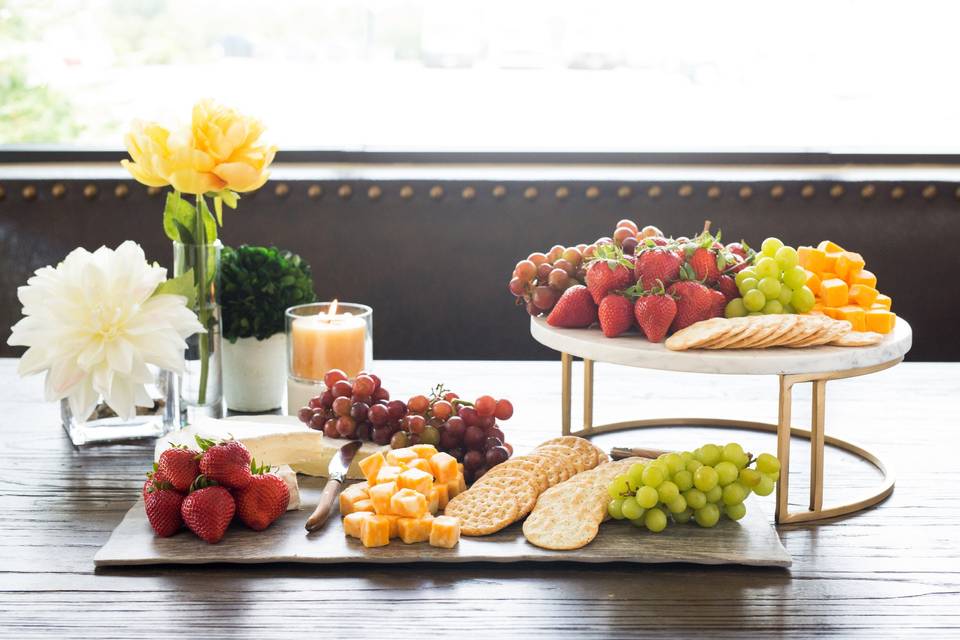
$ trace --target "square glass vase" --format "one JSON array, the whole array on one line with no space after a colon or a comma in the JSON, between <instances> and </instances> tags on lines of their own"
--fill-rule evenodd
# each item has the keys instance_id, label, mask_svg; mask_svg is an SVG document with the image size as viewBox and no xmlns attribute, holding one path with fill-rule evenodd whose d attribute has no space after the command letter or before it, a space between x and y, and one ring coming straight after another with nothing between
<instances>
[{"instance_id":1,"label":"square glass vase","mask_svg":"<svg viewBox=\"0 0 960 640\"><path fill-rule=\"evenodd\" d=\"M137 406L136 415L128 420L121 419L106 403L101 400L90 415L83 419L74 415L67 400L61 400L61 411L62 425L73 445L77 447L127 442L143 439L161 437L179 425L179 404L178 381L175 373L150 367L155 374L155 382L146 386L147 391L154 403L153 407L145 408Z\"/></svg>"}]
</instances>

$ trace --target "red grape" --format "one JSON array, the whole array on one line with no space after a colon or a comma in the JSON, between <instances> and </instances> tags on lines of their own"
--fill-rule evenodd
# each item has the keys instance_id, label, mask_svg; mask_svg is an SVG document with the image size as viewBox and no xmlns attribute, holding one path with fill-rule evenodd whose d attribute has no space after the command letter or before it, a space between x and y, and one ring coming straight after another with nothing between
<instances>
[{"instance_id":1,"label":"red grape","mask_svg":"<svg viewBox=\"0 0 960 640\"><path fill-rule=\"evenodd\" d=\"M540 315L541 311L531 300L526 303L525 308L529 315L535 317Z\"/></svg>"},{"instance_id":2,"label":"red grape","mask_svg":"<svg viewBox=\"0 0 960 640\"><path fill-rule=\"evenodd\" d=\"M376 384L373 378L368 375L358 375L353 385L355 394L365 396L372 396L372 395L376 389Z\"/></svg>"},{"instance_id":3,"label":"red grape","mask_svg":"<svg viewBox=\"0 0 960 640\"><path fill-rule=\"evenodd\" d=\"M565 249L562 245L554 245L550 250L547 255L548 261L552 263L561 257Z\"/></svg>"},{"instance_id":4,"label":"red grape","mask_svg":"<svg viewBox=\"0 0 960 640\"><path fill-rule=\"evenodd\" d=\"M421 440L420 434L412 433L408 433L407 437L408 445L413 445L420 444Z\"/></svg>"},{"instance_id":5,"label":"red grape","mask_svg":"<svg viewBox=\"0 0 960 640\"><path fill-rule=\"evenodd\" d=\"M366 371L361 371L357 376L367 376L371 378L374 382L374 390L381 388L381 379L376 375L370 372Z\"/></svg>"},{"instance_id":6,"label":"red grape","mask_svg":"<svg viewBox=\"0 0 960 640\"><path fill-rule=\"evenodd\" d=\"M522 260L516 264L513 274L522 283L531 282L537 273L537 265L529 260Z\"/></svg>"},{"instance_id":7,"label":"red grape","mask_svg":"<svg viewBox=\"0 0 960 640\"><path fill-rule=\"evenodd\" d=\"M307 424L311 429L320 430L324 428L324 424L326 421L326 419L322 412L313 412Z\"/></svg>"},{"instance_id":8,"label":"red grape","mask_svg":"<svg viewBox=\"0 0 960 640\"><path fill-rule=\"evenodd\" d=\"M425 414L429 406L429 401L427 397L422 395L418 395L410 398L407 404L408 411L419 414Z\"/></svg>"},{"instance_id":9,"label":"red grape","mask_svg":"<svg viewBox=\"0 0 960 640\"><path fill-rule=\"evenodd\" d=\"M313 409L320 409L325 408L322 404L321 396L317 396L310 399L307 404L308 408Z\"/></svg>"},{"instance_id":10,"label":"red grape","mask_svg":"<svg viewBox=\"0 0 960 640\"><path fill-rule=\"evenodd\" d=\"M298 414L298 419L304 423L308 423L313 414L313 410L308 406L299 409Z\"/></svg>"},{"instance_id":11,"label":"red grape","mask_svg":"<svg viewBox=\"0 0 960 640\"><path fill-rule=\"evenodd\" d=\"M517 297L522 297L526 291L526 287L525 283L518 278L512 278L509 283L508 288L513 295Z\"/></svg>"},{"instance_id":12,"label":"red grape","mask_svg":"<svg viewBox=\"0 0 960 640\"><path fill-rule=\"evenodd\" d=\"M339 432L337 428L337 419L332 418L327 420L324 425L324 434L328 437L335 438L339 438Z\"/></svg>"},{"instance_id":13,"label":"red grape","mask_svg":"<svg viewBox=\"0 0 960 640\"><path fill-rule=\"evenodd\" d=\"M466 426L463 420L458 416L453 416L446 421L446 429L452 433L454 433L458 439L462 439L465 432Z\"/></svg>"},{"instance_id":14,"label":"red grape","mask_svg":"<svg viewBox=\"0 0 960 640\"><path fill-rule=\"evenodd\" d=\"M486 431L486 436L491 437L498 438L501 442L505 441L505 436L501 429L497 427L492 427Z\"/></svg>"},{"instance_id":15,"label":"red grape","mask_svg":"<svg viewBox=\"0 0 960 640\"><path fill-rule=\"evenodd\" d=\"M351 407L350 397L342 396L335 398L333 405L333 411L339 416L346 416L350 415Z\"/></svg>"},{"instance_id":16,"label":"red grape","mask_svg":"<svg viewBox=\"0 0 960 640\"><path fill-rule=\"evenodd\" d=\"M368 405L373 404L372 396L366 395L367 396L355 394L351 397L351 402L355 403L360 402Z\"/></svg>"},{"instance_id":17,"label":"red grape","mask_svg":"<svg viewBox=\"0 0 960 640\"><path fill-rule=\"evenodd\" d=\"M372 398L375 402L384 401L388 401L390 397L389 393L385 388L379 387L373 392Z\"/></svg>"},{"instance_id":18,"label":"red grape","mask_svg":"<svg viewBox=\"0 0 960 640\"><path fill-rule=\"evenodd\" d=\"M341 437L346 438L351 438L355 436L357 423L354 419L348 416L342 416L337 419L337 430Z\"/></svg>"},{"instance_id":19,"label":"red grape","mask_svg":"<svg viewBox=\"0 0 960 640\"><path fill-rule=\"evenodd\" d=\"M356 402L351 405L350 414L351 417L358 422L362 422L367 420L369 409L369 405L362 402Z\"/></svg>"},{"instance_id":20,"label":"red grape","mask_svg":"<svg viewBox=\"0 0 960 640\"><path fill-rule=\"evenodd\" d=\"M503 446L508 452L510 456L512 456L514 452L512 445L508 443L504 442Z\"/></svg>"},{"instance_id":21,"label":"red grape","mask_svg":"<svg viewBox=\"0 0 960 640\"><path fill-rule=\"evenodd\" d=\"M580 265L583 259L583 256L579 247L570 247L563 252L562 259L569 263L575 268Z\"/></svg>"},{"instance_id":22,"label":"red grape","mask_svg":"<svg viewBox=\"0 0 960 640\"><path fill-rule=\"evenodd\" d=\"M543 263L547 261L547 257L544 253L536 252L528 256L527 260L531 261L533 264L538 266Z\"/></svg>"},{"instance_id":23,"label":"red grape","mask_svg":"<svg viewBox=\"0 0 960 640\"><path fill-rule=\"evenodd\" d=\"M624 240L622 245L622 249L625 255L634 255L636 251L636 247L638 246L638 242L635 238L631 237Z\"/></svg>"},{"instance_id":24,"label":"red grape","mask_svg":"<svg viewBox=\"0 0 960 640\"><path fill-rule=\"evenodd\" d=\"M362 440L371 440L372 434L372 426L369 420L358 424L357 429L356 437Z\"/></svg>"},{"instance_id":25,"label":"red grape","mask_svg":"<svg viewBox=\"0 0 960 640\"><path fill-rule=\"evenodd\" d=\"M464 452L463 448L459 447L454 447L456 448L448 449L447 453L458 460L458 461L462 461L464 457Z\"/></svg>"},{"instance_id":26,"label":"red grape","mask_svg":"<svg viewBox=\"0 0 960 640\"><path fill-rule=\"evenodd\" d=\"M451 403L445 400L437 400L432 407L432 415L442 420L447 420L452 415L453 409Z\"/></svg>"},{"instance_id":27,"label":"red grape","mask_svg":"<svg viewBox=\"0 0 960 640\"><path fill-rule=\"evenodd\" d=\"M323 380L324 383L327 388L332 388L337 382L349 380L347 374L343 371L339 369L333 369L325 373Z\"/></svg>"},{"instance_id":28,"label":"red grape","mask_svg":"<svg viewBox=\"0 0 960 640\"><path fill-rule=\"evenodd\" d=\"M391 436L390 441L390 446L395 449L402 448L408 446L408 438L406 432L398 431Z\"/></svg>"},{"instance_id":29,"label":"red grape","mask_svg":"<svg viewBox=\"0 0 960 640\"><path fill-rule=\"evenodd\" d=\"M451 402L456 399L459 399L459 395L453 392L447 391L449 392L444 393L443 398L445 400L449 402Z\"/></svg>"},{"instance_id":30,"label":"red grape","mask_svg":"<svg viewBox=\"0 0 960 640\"><path fill-rule=\"evenodd\" d=\"M497 446L486 451L485 458L487 468L493 467L505 461L509 458L509 452L504 446Z\"/></svg>"},{"instance_id":31,"label":"red grape","mask_svg":"<svg viewBox=\"0 0 960 640\"><path fill-rule=\"evenodd\" d=\"M499 399L496 404L496 408L494 414L497 420L507 420L511 418L514 410L511 402L506 399Z\"/></svg>"},{"instance_id":32,"label":"red grape","mask_svg":"<svg viewBox=\"0 0 960 640\"><path fill-rule=\"evenodd\" d=\"M407 416L408 422L408 430L417 434L423 433L426 427L426 421L424 417L418 414L412 414Z\"/></svg>"},{"instance_id":33,"label":"red grape","mask_svg":"<svg viewBox=\"0 0 960 640\"><path fill-rule=\"evenodd\" d=\"M372 440L378 445L385 445L390 442L392 434L390 428L385 425L384 426L376 427L372 430Z\"/></svg>"},{"instance_id":34,"label":"red grape","mask_svg":"<svg viewBox=\"0 0 960 640\"><path fill-rule=\"evenodd\" d=\"M331 387L331 391L334 398L341 397L350 397L353 393L352 385L348 381L342 380L337 382Z\"/></svg>"},{"instance_id":35,"label":"red grape","mask_svg":"<svg viewBox=\"0 0 960 640\"><path fill-rule=\"evenodd\" d=\"M483 450L488 451L493 448L497 447L502 446L502 440L497 437L486 437L483 443Z\"/></svg>"},{"instance_id":36,"label":"red grape","mask_svg":"<svg viewBox=\"0 0 960 640\"><path fill-rule=\"evenodd\" d=\"M475 450L466 452L463 459L464 469L472 471L484 463L484 454Z\"/></svg>"},{"instance_id":37,"label":"red grape","mask_svg":"<svg viewBox=\"0 0 960 640\"><path fill-rule=\"evenodd\" d=\"M391 420L398 420L406 414L407 408L403 402L399 400L391 400L387 405L387 409L388 415Z\"/></svg>"},{"instance_id":38,"label":"red grape","mask_svg":"<svg viewBox=\"0 0 960 640\"><path fill-rule=\"evenodd\" d=\"M327 388L320 396L321 403L321 407L325 409L331 409L334 397L331 391Z\"/></svg>"},{"instance_id":39,"label":"red grape","mask_svg":"<svg viewBox=\"0 0 960 640\"><path fill-rule=\"evenodd\" d=\"M464 443L468 449L481 449L485 440L486 436L483 430L475 426L469 426L464 433Z\"/></svg>"},{"instance_id":40,"label":"red grape","mask_svg":"<svg viewBox=\"0 0 960 640\"><path fill-rule=\"evenodd\" d=\"M490 415L491 416L483 416L478 418L477 424L481 429L488 430L494 427L496 423L494 416Z\"/></svg>"},{"instance_id":41,"label":"red grape","mask_svg":"<svg viewBox=\"0 0 960 640\"><path fill-rule=\"evenodd\" d=\"M481 416L493 416L496 408L496 401L492 396L484 395L477 398L473 404L477 414Z\"/></svg>"},{"instance_id":42,"label":"red grape","mask_svg":"<svg viewBox=\"0 0 960 640\"><path fill-rule=\"evenodd\" d=\"M560 293L548 286L538 286L534 288L531 300L536 308L545 311L551 310L558 300Z\"/></svg>"},{"instance_id":43,"label":"red grape","mask_svg":"<svg viewBox=\"0 0 960 640\"><path fill-rule=\"evenodd\" d=\"M550 272L553 270L553 266L550 262L546 262L538 266L537 273L537 279L540 284L545 284L549 277Z\"/></svg>"},{"instance_id":44,"label":"red grape","mask_svg":"<svg viewBox=\"0 0 960 640\"><path fill-rule=\"evenodd\" d=\"M440 441L440 431L435 427L431 426L427 426L420 435L420 442L424 444L430 444L436 446Z\"/></svg>"},{"instance_id":45,"label":"red grape","mask_svg":"<svg viewBox=\"0 0 960 640\"><path fill-rule=\"evenodd\" d=\"M623 219L617 222L616 227L617 228L625 227L631 230L634 234L638 233L639 229L637 225L634 221L627 219Z\"/></svg>"},{"instance_id":46,"label":"red grape","mask_svg":"<svg viewBox=\"0 0 960 640\"><path fill-rule=\"evenodd\" d=\"M466 426L475 426L479 420L478 414L475 408L467 406L461 406L458 412L459 417L461 418Z\"/></svg>"},{"instance_id":47,"label":"red grape","mask_svg":"<svg viewBox=\"0 0 960 640\"><path fill-rule=\"evenodd\" d=\"M442 450L448 450L456 447L461 444L461 438L457 437L448 430L441 430L439 438L439 445Z\"/></svg>"},{"instance_id":48,"label":"red grape","mask_svg":"<svg viewBox=\"0 0 960 640\"><path fill-rule=\"evenodd\" d=\"M564 290L571 284L570 277L567 272L562 269L554 268L548 276L547 284L555 289Z\"/></svg>"},{"instance_id":49,"label":"red grape","mask_svg":"<svg viewBox=\"0 0 960 640\"><path fill-rule=\"evenodd\" d=\"M632 237L635 239L635 236L637 232L635 228L633 229L626 227L618 227L615 231L613 235L613 240L617 243L615 244L621 245L625 239Z\"/></svg>"},{"instance_id":50,"label":"red grape","mask_svg":"<svg viewBox=\"0 0 960 640\"><path fill-rule=\"evenodd\" d=\"M386 424L389 418L386 406L379 404L375 404L370 407L368 413L368 418L374 426L380 426Z\"/></svg>"}]
</instances>

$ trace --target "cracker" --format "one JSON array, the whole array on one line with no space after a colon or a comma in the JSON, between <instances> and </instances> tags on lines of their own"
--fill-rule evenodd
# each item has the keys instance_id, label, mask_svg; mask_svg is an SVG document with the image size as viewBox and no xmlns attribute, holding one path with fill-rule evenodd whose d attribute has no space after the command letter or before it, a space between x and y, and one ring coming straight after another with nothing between
<instances>
[{"instance_id":1,"label":"cracker","mask_svg":"<svg viewBox=\"0 0 960 640\"><path fill-rule=\"evenodd\" d=\"M877 344L883 340L883 335L875 332L867 332L851 331L827 343L833 346L855 347L862 346L868 346Z\"/></svg>"},{"instance_id":2,"label":"cracker","mask_svg":"<svg viewBox=\"0 0 960 640\"><path fill-rule=\"evenodd\" d=\"M846 321L836 321L828 318L819 332L801 341L787 345L794 348L810 347L823 345L841 337L851 331L852 325Z\"/></svg>"},{"instance_id":3,"label":"cracker","mask_svg":"<svg viewBox=\"0 0 960 640\"><path fill-rule=\"evenodd\" d=\"M777 346L784 337L791 335L801 321L799 320L800 316L793 314L786 314L781 316L781 322L779 328L767 337L754 345L753 348L765 348L771 346Z\"/></svg>"},{"instance_id":4,"label":"cracker","mask_svg":"<svg viewBox=\"0 0 960 640\"><path fill-rule=\"evenodd\" d=\"M519 456L511 458L504 462L497 465L488 471L483 477L494 476L504 473L508 473L513 469L521 469L530 473L536 487L538 494L541 493L551 486L549 477L547 473L541 465L525 456Z\"/></svg>"},{"instance_id":5,"label":"cracker","mask_svg":"<svg viewBox=\"0 0 960 640\"><path fill-rule=\"evenodd\" d=\"M516 467L499 474L488 473L484 475L472 486L476 487L487 486L495 486L503 488L511 492L517 501L519 508L517 519L521 518L531 512L540 494L538 490L532 473Z\"/></svg>"},{"instance_id":6,"label":"cracker","mask_svg":"<svg viewBox=\"0 0 960 640\"><path fill-rule=\"evenodd\" d=\"M739 317L730 320L729 329L725 334L718 337L703 344L700 348L711 349L721 349L741 338L753 333L760 328L755 324L751 323L747 317Z\"/></svg>"},{"instance_id":7,"label":"cracker","mask_svg":"<svg viewBox=\"0 0 960 640\"><path fill-rule=\"evenodd\" d=\"M568 479L571 475L572 465L559 458L543 454L533 453L525 457L537 464L547 474L549 481L549 486L553 486Z\"/></svg>"},{"instance_id":8,"label":"cracker","mask_svg":"<svg viewBox=\"0 0 960 640\"><path fill-rule=\"evenodd\" d=\"M783 323L784 315L765 315L763 316L750 316L750 321L758 326L757 331L750 336L741 340L737 340L727 347L731 349L741 349L754 348L754 345L761 343L780 328Z\"/></svg>"},{"instance_id":9,"label":"cracker","mask_svg":"<svg viewBox=\"0 0 960 640\"><path fill-rule=\"evenodd\" d=\"M517 520L520 509L519 501L509 489L491 484L473 487L451 499L444 511L445 515L456 517L460 521L461 533L468 536L481 536L495 533Z\"/></svg>"},{"instance_id":10,"label":"cracker","mask_svg":"<svg viewBox=\"0 0 960 640\"><path fill-rule=\"evenodd\" d=\"M536 452L543 454L559 456L563 458L573 466L574 471L568 475L572 476L578 473L585 471L588 467L584 455L572 448L564 445L552 444L538 446Z\"/></svg>"},{"instance_id":11,"label":"cracker","mask_svg":"<svg viewBox=\"0 0 960 640\"><path fill-rule=\"evenodd\" d=\"M669 350L681 351L699 347L704 344L724 335L730 330L732 321L725 318L713 318L695 323L675 333L665 341L665 345Z\"/></svg>"},{"instance_id":12,"label":"cracker","mask_svg":"<svg viewBox=\"0 0 960 640\"><path fill-rule=\"evenodd\" d=\"M601 460L606 460L607 456L600 448L593 444L588 440L575 436L562 436L547 441L541 444L540 447L553 444L558 444L570 447L582 453L588 461L588 468L592 468L598 465Z\"/></svg>"},{"instance_id":13,"label":"cracker","mask_svg":"<svg viewBox=\"0 0 960 640\"><path fill-rule=\"evenodd\" d=\"M800 316L800 323L798 331L789 336L786 336L780 341L779 346L801 346L805 345L809 342L817 340L821 336L831 327L832 320L824 316Z\"/></svg>"},{"instance_id":14,"label":"cracker","mask_svg":"<svg viewBox=\"0 0 960 640\"><path fill-rule=\"evenodd\" d=\"M599 531L600 522L587 518L579 518L559 503L534 510L523 524L523 532L526 539L531 543L542 548L554 550L569 550L581 548L592 541Z\"/></svg>"}]
</instances>

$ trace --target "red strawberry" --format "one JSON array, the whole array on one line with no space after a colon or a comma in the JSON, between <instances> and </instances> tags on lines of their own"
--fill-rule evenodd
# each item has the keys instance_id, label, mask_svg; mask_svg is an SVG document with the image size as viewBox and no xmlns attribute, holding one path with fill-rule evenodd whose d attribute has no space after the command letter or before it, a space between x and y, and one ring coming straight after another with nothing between
<instances>
[{"instance_id":1,"label":"red strawberry","mask_svg":"<svg viewBox=\"0 0 960 640\"><path fill-rule=\"evenodd\" d=\"M726 245L726 249L730 252L736 255L745 260L748 256L747 249L740 243L734 242Z\"/></svg>"},{"instance_id":2,"label":"red strawberry","mask_svg":"<svg viewBox=\"0 0 960 640\"><path fill-rule=\"evenodd\" d=\"M574 285L566 290L562 295L547 318L547 323L554 327L575 328L587 327L597 321L597 307L587 287L580 285Z\"/></svg>"},{"instance_id":3,"label":"red strawberry","mask_svg":"<svg viewBox=\"0 0 960 640\"><path fill-rule=\"evenodd\" d=\"M168 449L162 452L158 461L157 474L179 491L186 492L200 473L196 452L189 450L185 446L180 445Z\"/></svg>"},{"instance_id":4,"label":"red strawberry","mask_svg":"<svg viewBox=\"0 0 960 640\"><path fill-rule=\"evenodd\" d=\"M214 544L222 539L236 511L236 505L233 497L227 489L221 486L208 486L194 490L182 500L181 513L183 520L187 527L199 537L209 543ZM204 479L202 475L198 480Z\"/></svg>"},{"instance_id":5,"label":"red strawberry","mask_svg":"<svg viewBox=\"0 0 960 640\"><path fill-rule=\"evenodd\" d=\"M629 299L621 295L611 294L603 298L599 305L598 316L601 329L604 335L609 338L617 337L630 329L633 323L633 305Z\"/></svg>"},{"instance_id":6,"label":"red strawberry","mask_svg":"<svg viewBox=\"0 0 960 640\"><path fill-rule=\"evenodd\" d=\"M620 249L611 244L600 247L596 251L597 258L589 265L586 275L586 285L595 303L599 305L600 301L611 291L629 287L634 283L633 272L633 263L625 257Z\"/></svg>"},{"instance_id":7,"label":"red strawberry","mask_svg":"<svg viewBox=\"0 0 960 640\"><path fill-rule=\"evenodd\" d=\"M203 452L199 464L200 472L210 480L229 488L243 488L249 483L252 477L251 472L251 455L242 443L231 440L215 443L197 436L196 439Z\"/></svg>"},{"instance_id":8,"label":"red strawberry","mask_svg":"<svg viewBox=\"0 0 960 640\"><path fill-rule=\"evenodd\" d=\"M714 250L701 247L695 249L689 256L687 260L695 275L695 279L710 285L714 284L720 276L720 269L717 262L722 262L722 258L718 260L718 255Z\"/></svg>"},{"instance_id":9,"label":"red strawberry","mask_svg":"<svg viewBox=\"0 0 960 640\"><path fill-rule=\"evenodd\" d=\"M253 530L260 531L265 529L285 512L289 502L289 490L285 482L277 475L270 473L259 473L254 475L250 483L237 493L236 501L237 505L237 513L241 521Z\"/></svg>"},{"instance_id":10,"label":"red strawberry","mask_svg":"<svg viewBox=\"0 0 960 640\"><path fill-rule=\"evenodd\" d=\"M693 281L679 281L669 287L668 292L676 298L677 313L671 326L671 331L677 331L698 322L713 317L715 305L715 299L710 289L701 283Z\"/></svg>"},{"instance_id":11,"label":"red strawberry","mask_svg":"<svg viewBox=\"0 0 960 640\"><path fill-rule=\"evenodd\" d=\"M723 317L727 301L726 297L722 291L712 289L711 294L714 299L714 303L711 317Z\"/></svg>"},{"instance_id":12,"label":"red strawberry","mask_svg":"<svg viewBox=\"0 0 960 640\"><path fill-rule=\"evenodd\" d=\"M677 305L673 297L664 293L661 287L659 293L655 292L647 293L639 297L634 304L634 315L637 322L644 334L650 342L662 342L677 313Z\"/></svg>"},{"instance_id":13,"label":"red strawberry","mask_svg":"<svg viewBox=\"0 0 960 640\"><path fill-rule=\"evenodd\" d=\"M717 288L722 292L727 302L740 296L740 294L734 278L728 275L723 275L718 278L717 284Z\"/></svg>"},{"instance_id":14,"label":"red strawberry","mask_svg":"<svg viewBox=\"0 0 960 640\"><path fill-rule=\"evenodd\" d=\"M158 537L169 537L179 531L183 524L183 519L181 515L181 507L184 500L183 494L171 488L168 484L162 483L151 484L144 500L147 519Z\"/></svg>"},{"instance_id":15,"label":"red strawberry","mask_svg":"<svg viewBox=\"0 0 960 640\"><path fill-rule=\"evenodd\" d=\"M635 276L641 286L645 290L653 289L659 280L665 287L678 279L682 261L675 251L665 248L657 247L643 250L637 257L635 271Z\"/></svg>"}]
</instances>

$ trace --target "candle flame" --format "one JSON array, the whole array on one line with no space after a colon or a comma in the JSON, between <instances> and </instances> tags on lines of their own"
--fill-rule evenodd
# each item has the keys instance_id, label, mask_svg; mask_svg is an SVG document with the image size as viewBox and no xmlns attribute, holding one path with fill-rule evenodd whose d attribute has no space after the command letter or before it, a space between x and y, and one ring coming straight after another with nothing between
<instances>
[{"instance_id":1,"label":"candle flame","mask_svg":"<svg viewBox=\"0 0 960 640\"><path fill-rule=\"evenodd\" d=\"M338 300L334 299L328 309L327 313L328 317L333 318L336 314L337 309L338 305Z\"/></svg>"}]
</instances>

